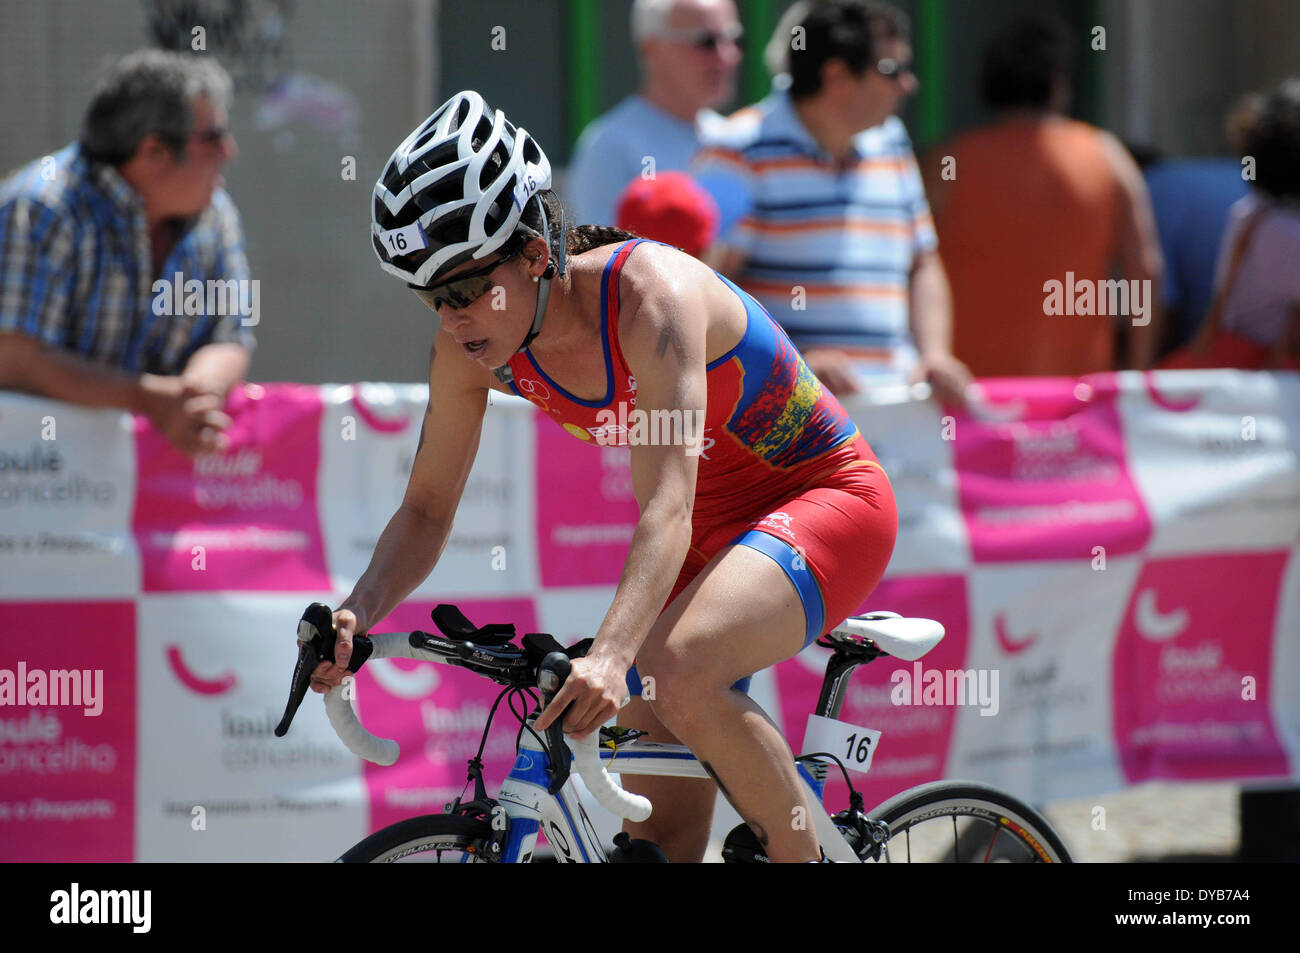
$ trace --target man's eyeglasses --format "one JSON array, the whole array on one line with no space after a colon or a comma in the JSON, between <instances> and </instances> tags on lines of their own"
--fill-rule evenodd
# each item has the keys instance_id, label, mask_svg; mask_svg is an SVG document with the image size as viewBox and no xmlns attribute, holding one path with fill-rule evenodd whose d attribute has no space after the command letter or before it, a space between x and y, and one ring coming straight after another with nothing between
<instances>
[{"instance_id":1,"label":"man's eyeglasses","mask_svg":"<svg viewBox=\"0 0 1300 953\"><path fill-rule=\"evenodd\" d=\"M882 58L871 67L882 76L897 82L905 75L915 75L910 64L903 64L893 58Z\"/></svg>"},{"instance_id":2,"label":"man's eyeglasses","mask_svg":"<svg viewBox=\"0 0 1300 953\"><path fill-rule=\"evenodd\" d=\"M493 270L519 256L522 250L521 245L505 256L481 268L459 275L452 279L435 285L424 287L408 284L407 287L414 291L428 306L437 311L443 302L460 311L470 305L495 285L490 276Z\"/></svg>"},{"instance_id":3,"label":"man's eyeglasses","mask_svg":"<svg viewBox=\"0 0 1300 953\"><path fill-rule=\"evenodd\" d=\"M737 23L720 32L707 28L666 30L658 35L671 40L688 44L700 50L715 51L727 43L740 45L744 35L743 28Z\"/></svg>"}]
</instances>

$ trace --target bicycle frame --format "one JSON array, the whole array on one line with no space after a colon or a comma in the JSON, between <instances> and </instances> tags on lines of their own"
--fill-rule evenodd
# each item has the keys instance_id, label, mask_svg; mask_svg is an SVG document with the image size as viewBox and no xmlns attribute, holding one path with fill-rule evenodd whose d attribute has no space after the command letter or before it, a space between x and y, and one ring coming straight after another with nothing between
<instances>
[{"instance_id":1,"label":"bicycle frame","mask_svg":"<svg viewBox=\"0 0 1300 953\"><path fill-rule=\"evenodd\" d=\"M526 863L531 860L539 830L543 828L559 862L607 863L604 846L580 798L572 775L555 796L548 793L550 761L548 754L530 733L524 732L514 767L501 785L496 799L504 809L510 825L501 863ZM612 751L602 747L601 760L611 773L638 775L710 779L697 758L685 746L653 743L637 739ZM800 763L798 769L812 808L814 829L828 858L841 862L858 862L858 858L836 827L822 804L822 788Z\"/></svg>"},{"instance_id":2,"label":"bicycle frame","mask_svg":"<svg viewBox=\"0 0 1300 953\"><path fill-rule=\"evenodd\" d=\"M579 796L573 774L555 795L549 793L551 759L531 731L522 733L514 766L500 787L496 800L503 806L510 826L500 862L525 864L531 860L539 830L543 828L559 862L607 862L605 850ZM688 747L636 739L613 750L601 746L601 762L611 774L712 779ZM841 834L823 805L825 782L814 777L802 763L795 764L807 794L815 833L828 859L838 862L859 862L859 858ZM837 652L830 660L816 713L833 718L839 714L848 673L863 659L851 659Z\"/></svg>"}]
</instances>

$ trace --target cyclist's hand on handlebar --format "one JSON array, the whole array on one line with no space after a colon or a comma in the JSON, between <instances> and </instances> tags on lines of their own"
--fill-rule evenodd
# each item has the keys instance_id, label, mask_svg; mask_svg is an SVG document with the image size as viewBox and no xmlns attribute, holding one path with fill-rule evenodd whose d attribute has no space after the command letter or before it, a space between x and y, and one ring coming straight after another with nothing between
<instances>
[{"instance_id":1,"label":"cyclist's hand on handlebar","mask_svg":"<svg viewBox=\"0 0 1300 953\"><path fill-rule=\"evenodd\" d=\"M311 685L312 690L318 693L325 693L332 687L341 683L344 677L351 674L347 669L352 651L352 641L354 636L364 634L368 627L365 623L364 614L350 609L340 608L333 613L333 621L337 635L334 652L336 662L322 661L312 674Z\"/></svg>"},{"instance_id":2,"label":"cyclist's hand on handlebar","mask_svg":"<svg viewBox=\"0 0 1300 953\"><path fill-rule=\"evenodd\" d=\"M629 696L626 677L627 666L598 656L573 659L570 675L559 692L541 714L536 725L537 731L545 730L572 702L572 707L562 724L565 732L582 739L613 717Z\"/></svg>"}]
</instances>

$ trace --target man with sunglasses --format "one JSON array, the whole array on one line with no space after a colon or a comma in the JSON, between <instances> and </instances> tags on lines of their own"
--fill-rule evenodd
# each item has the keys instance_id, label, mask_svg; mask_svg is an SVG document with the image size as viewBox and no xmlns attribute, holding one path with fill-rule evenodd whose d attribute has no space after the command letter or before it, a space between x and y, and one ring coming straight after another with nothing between
<instances>
[{"instance_id":1,"label":"man with sunglasses","mask_svg":"<svg viewBox=\"0 0 1300 953\"><path fill-rule=\"evenodd\" d=\"M578 223L615 225L618 197L633 179L659 172L684 170L699 147L701 134L720 124L723 118L712 109L730 101L734 94L735 73L741 60L741 27L733 0L635 0L631 13L632 33L640 62L641 84L639 91L587 126L578 142L566 176L566 197Z\"/></svg>"},{"instance_id":2,"label":"man with sunglasses","mask_svg":"<svg viewBox=\"0 0 1300 953\"><path fill-rule=\"evenodd\" d=\"M251 314L208 313L208 293L191 314L190 296L170 292L177 279L240 289L249 279L238 212L223 187L222 168L238 151L226 124L232 82L212 58L147 49L125 56L107 70L85 115L79 143L28 164L0 185L0 386L87 406L124 408L145 415L172 444L185 453L221 448L230 419L221 411L227 392L245 373L254 343ZM213 310L232 311L227 293Z\"/></svg>"},{"instance_id":3,"label":"man with sunglasses","mask_svg":"<svg viewBox=\"0 0 1300 953\"><path fill-rule=\"evenodd\" d=\"M720 207L720 238L709 263L734 278L761 302L796 343L813 372L837 395L849 394L869 386L927 379L940 400L960 403L971 374L952 354L950 294L919 172L905 127L894 114L905 96L916 92L906 16L888 5L867 0L813 0L792 7L773 38L769 64L786 73L765 100L734 115L700 154L692 170Z\"/></svg>"}]
</instances>

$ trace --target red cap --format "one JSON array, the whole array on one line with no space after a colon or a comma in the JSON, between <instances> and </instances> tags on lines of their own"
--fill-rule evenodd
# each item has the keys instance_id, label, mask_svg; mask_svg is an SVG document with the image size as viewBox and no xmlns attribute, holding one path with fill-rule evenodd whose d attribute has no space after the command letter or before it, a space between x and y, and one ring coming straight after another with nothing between
<instances>
[{"instance_id":1,"label":"red cap","mask_svg":"<svg viewBox=\"0 0 1300 953\"><path fill-rule=\"evenodd\" d=\"M692 255L699 256L712 244L717 234L719 215L717 206L711 195L684 172L671 171L659 173L651 178L638 177L632 181L620 196L617 205L617 227L641 236L678 247Z\"/></svg>"}]
</instances>

